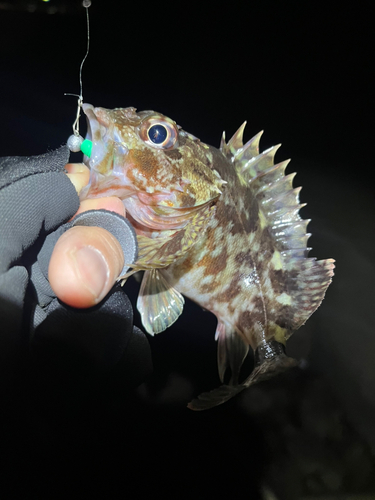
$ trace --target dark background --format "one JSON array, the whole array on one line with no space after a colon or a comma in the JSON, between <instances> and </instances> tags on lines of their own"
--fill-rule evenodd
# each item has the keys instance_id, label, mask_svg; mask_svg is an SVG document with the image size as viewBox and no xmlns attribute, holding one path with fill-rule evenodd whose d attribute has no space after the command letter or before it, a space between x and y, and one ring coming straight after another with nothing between
<instances>
[{"instance_id":1,"label":"dark background","mask_svg":"<svg viewBox=\"0 0 375 500\"><path fill-rule=\"evenodd\" d=\"M253 498L310 498L323 494L336 499L340 494L375 495L373 454L375 447L374 229L373 146L374 139L373 18L370 2L340 3L249 1L221 6L217 3L119 2L94 0L90 10L90 53L83 69L83 93L85 102L108 108L129 106L160 111L205 142L218 146L224 128L228 139L246 118L245 140L264 128L261 149L283 142L277 160L293 157L288 172L297 171L296 185L302 185L303 217L313 219L309 227L314 257L337 259L337 274L320 309L288 343L289 353L304 361L303 367L253 388L227 404L207 412L193 413L185 409L185 403L199 392L217 387L215 318L189 302L181 319L168 331L150 340L154 359L154 374L134 393L122 396L120 379L108 396L108 386L90 393L90 397L72 401L66 394L56 404L39 408L37 404L25 408L25 421L12 457L8 456L12 494L24 496L32 489L41 497L57 498L60 492L80 491L110 499L122 494L134 499L153 492L165 498L247 496ZM76 113L76 100L63 92L79 93L78 71L86 46L86 14L79 1L27 1L0 2L1 156L41 154L66 142ZM130 297L135 301L136 282L127 284Z\"/></svg>"}]
</instances>

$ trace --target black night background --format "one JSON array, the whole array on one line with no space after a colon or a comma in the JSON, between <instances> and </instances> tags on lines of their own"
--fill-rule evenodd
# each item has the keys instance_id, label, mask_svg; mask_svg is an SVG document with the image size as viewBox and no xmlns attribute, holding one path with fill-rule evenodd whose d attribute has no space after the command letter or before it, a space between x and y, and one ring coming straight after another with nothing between
<instances>
[{"instance_id":1,"label":"black night background","mask_svg":"<svg viewBox=\"0 0 375 500\"><path fill-rule=\"evenodd\" d=\"M320 308L288 342L287 353L303 361L300 367L249 389L222 406L201 413L188 410L185 404L198 394L218 386L214 316L188 301L183 315L168 331L150 339L154 371L136 391L122 391L122 378L113 376L85 384L85 389L72 395L55 388L53 395L22 382L15 389L14 398L0 409L4 419L0 433L3 463L0 483L4 498L141 498L152 493L163 498L249 498L254 499L375 498L375 430L374 231L373 144L374 140L373 19L371 3L250 1L234 3L121 2L93 0L90 10L90 52L83 68L83 101L107 108L130 106L161 111L204 142L218 147L223 129L228 139L246 119L245 141L264 128L261 150L282 142L276 160L293 158L287 172L297 172L295 186L303 186L301 201L308 203L301 216L313 219L309 226L311 256L336 259L336 275ZM76 99L63 93L79 93L78 70L86 49L86 12L79 1L0 1L0 69L1 129L0 156L41 154L66 142L76 115ZM134 305L139 284L133 279L125 286ZM135 323L141 327L139 315L135 310Z\"/></svg>"}]
</instances>

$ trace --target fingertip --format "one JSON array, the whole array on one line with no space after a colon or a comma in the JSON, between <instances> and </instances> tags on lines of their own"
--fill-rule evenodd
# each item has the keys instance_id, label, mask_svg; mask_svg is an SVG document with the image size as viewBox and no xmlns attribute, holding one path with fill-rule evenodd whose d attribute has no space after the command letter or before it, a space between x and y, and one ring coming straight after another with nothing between
<instances>
[{"instance_id":1,"label":"fingertip","mask_svg":"<svg viewBox=\"0 0 375 500\"><path fill-rule=\"evenodd\" d=\"M90 171L87 166L82 163L72 164L74 163L70 163L65 166L65 170L67 171L67 176L73 184L78 195L84 186L85 187L88 183L90 178Z\"/></svg>"},{"instance_id":2,"label":"fingertip","mask_svg":"<svg viewBox=\"0 0 375 500\"><path fill-rule=\"evenodd\" d=\"M103 228L81 226L72 228L62 235L56 244L51 257L49 267L49 280L51 287L58 298L65 303L75 308L86 308L94 306L104 298L113 286L124 265L124 256L120 245L114 236Z\"/></svg>"},{"instance_id":3,"label":"fingertip","mask_svg":"<svg viewBox=\"0 0 375 500\"><path fill-rule=\"evenodd\" d=\"M90 174L90 169L83 163L69 163L65 165L65 170L70 174L77 174L86 173Z\"/></svg>"},{"instance_id":4,"label":"fingertip","mask_svg":"<svg viewBox=\"0 0 375 500\"><path fill-rule=\"evenodd\" d=\"M83 212L90 210L97 210L102 209L114 212L124 217L126 216L125 208L121 200L117 197L102 197L104 198L91 199L87 199L82 201L79 209L76 215Z\"/></svg>"}]
</instances>

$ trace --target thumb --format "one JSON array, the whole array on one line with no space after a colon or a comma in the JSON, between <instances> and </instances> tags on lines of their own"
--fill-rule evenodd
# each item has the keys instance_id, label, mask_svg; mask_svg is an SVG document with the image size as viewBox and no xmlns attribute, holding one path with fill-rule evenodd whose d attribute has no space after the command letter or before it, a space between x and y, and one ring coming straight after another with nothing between
<instances>
[{"instance_id":1,"label":"thumb","mask_svg":"<svg viewBox=\"0 0 375 500\"><path fill-rule=\"evenodd\" d=\"M60 237L55 246L51 257L48 272L50 285L58 298L65 303L75 308L87 308L95 305L105 297L114 284L124 265L124 255L120 244L110 232L100 227L76 226L67 231Z\"/></svg>"}]
</instances>

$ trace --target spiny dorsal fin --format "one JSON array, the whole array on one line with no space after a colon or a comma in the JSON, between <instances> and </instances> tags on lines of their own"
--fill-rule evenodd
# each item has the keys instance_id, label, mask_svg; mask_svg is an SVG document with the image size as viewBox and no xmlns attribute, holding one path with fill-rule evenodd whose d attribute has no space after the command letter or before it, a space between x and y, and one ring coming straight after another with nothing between
<instances>
[{"instance_id":1,"label":"spiny dorsal fin","mask_svg":"<svg viewBox=\"0 0 375 500\"><path fill-rule=\"evenodd\" d=\"M239 128L229 141L228 146L233 156L236 156L237 151L243 147L243 133L247 122L245 121Z\"/></svg>"},{"instance_id":2,"label":"spiny dorsal fin","mask_svg":"<svg viewBox=\"0 0 375 500\"><path fill-rule=\"evenodd\" d=\"M290 160L286 160L274 165L274 157L280 145L274 146L259 154L259 141L263 132L259 133L251 139L241 148L239 139L244 131L242 125L227 145L228 149L232 149L232 160L237 173L243 181L248 183L250 189L257 200L262 214L262 223L267 225L274 238L277 248L280 252L292 249L298 249L300 255L303 248L303 255L307 256L307 241L310 235L306 231L306 227L309 221L303 221L299 214L299 209L303 206L299 201L299 195L301 188L293 188L293 181L295 173L285 175L286 168ZM233 148L228 148L230 143Z\"/></svg>"},{"instance_id":3,"label":"spiny dorsal fin","mask_svg":"<svg viewBox=\"0 0 375 500\"><path fill-rule=\"evenodd\" d=\"M269 232L273 237L275 248L279 253L282 260L282 269L286 274L284 279L287 280L288 291L291 298L289 328L295 330L300 327L317 308L322 301L333 276L334 260L330 259L320 261L307 257L311 248L307 247L308 240L311 235L305 231L310 220L303 220L299 214L299 210L306 204L300 204L299 195L302 187L294 188L293 183L295 173L285 175L285 170L290 160L284 161L274 165L274 156L280 145L274 146L259 154L259 141L262 133L257 134L241 148L239 138L244 130L242 126L227 145L235 169L240 178L247 183L253 195L249 197L250 202L254 197L258 200L260 222L263 228L267 227Z\"/></svg>"},{"instance_id":4,"label":"spiny dorsal fin","mask_svg":"<svg viewBox=\"0 0 375 500\"><path fill-rule=\"evenodd\" d=\"M289 159L272 166L264 171L257 174L257 176L253 177L249 180L249 185L251 182L251 189L258 193L264 191L264 190L275 189L277 182L281 181L284 182L284 179L289 178L291 181L295 175L295 173L285 176L285 172L286 168L290 161ZM290 183L287 189L292 189L292 184Z\"/></svg>"},{"instance_id":5,"label":"spiny dorsal fin","mask_svg":"<svg viewBox=\"0 0 375 500\"><path fill-rule=\"evenodd\" d=\"M242 154L235 158L235 167L238 173L243 177L245 181L250 181L254 178L270 168L270 167L274 166L274 158L277 151L281 145L279 144L268 149L257 156L247 160L246 155Z\"/></svg>"},{"instance_id":6,"label":"spiny dorsal fin","mask_svg":"<svg viewBox=\"0 0 375 500\"><path fill-rule=\"evenodd\" d=\"M225 131L223 131L220 144L220 151L222 151L225 144L226 144L225 139Z\"/></svg>"},{"instance_id":7,"label":"spiny dorsal fin","mask_svg":"<svg viewBox=\"0 0 375 500\"><path fill-rule=\"evenodd\" d=\"M225 140L225 131L223 131L223 132L220 145L220 150L223 154L225 156L228 158L229 158L232 156L229 148Z\"/></svg>"},{"instance_id":8,"label":"spiny dorsal fin","mask_svg":"<svg viewBox=\"0 0 375 500\"><path fill-rule=\"evenodd\" d=\"M221 140L220 149L225 156L233 161L239 159L239 162L242 159L246 162L257 156L259 153L259 142L262 135L264 131L261 131L252 138L244 145L242 141L243 133L246 124L246 120L229 141L228 144L225 141L225 132L224 132Z\"/></svg>"},{"instance_id":9,"label":"spiny dorsal fin","mask_svg":"<svg viewBox=\"0 0 375 500\"><path fill-rule=\"evenodd\" d=\"M259 154L259 145L260 139L264 131L260 131L260 132L250 139L236 154L236 158L240 161L242 160L240 159L245 159L246 161L250 160L255 157Z\"/></svg>"}]
</instances>

